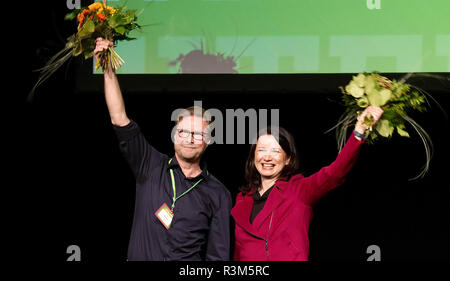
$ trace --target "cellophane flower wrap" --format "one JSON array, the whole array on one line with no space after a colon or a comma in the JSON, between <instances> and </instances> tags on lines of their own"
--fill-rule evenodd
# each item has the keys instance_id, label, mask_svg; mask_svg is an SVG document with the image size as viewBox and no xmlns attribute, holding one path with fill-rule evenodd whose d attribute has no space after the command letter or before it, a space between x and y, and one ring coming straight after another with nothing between
<instances>
[{"instance_id":1,"label":"cellophane flower wrap","mask_svg":"<svg viewBox=\"0 0 450 281\"><path fill-rule=\"evenodd\" d=\"M101 37L112 42L116 45L118 41L125 40L134 40L135 38L129 37L129 33L133 30L141 28L137 21L137 17L136 10L128 10L125 5L116 7L108 6L106 1L94 3L85 8L75 10L65 16L65 20L76 20L77 24L77 32L69 37L65 46L62 50L52 57L43 68L36 70L41 72L37 82L30 93L29 98L33 96L36 88L52 75L56 70L72 57L82 56L85 60L93 57L96 44L95 39ZM114 70L120 67L124 62L122 58L115 52L113 48L109 48L99 53L96 62L96 70L101 67L105 70L110 68Z\"/></svg>"},{"instance_id":2,"label":"cellophane flower wrap","mask_svg":"<svg viewBox=\"0 0 450 281\"><path fill-rule=\"evenodd\" d=\"M363 123L369 128L366 133L368 143L373 143L381 139L389 139L395 135L402 137L410 137L409 131L415 131L419 136L424 146L426 159L425 165L419 175L411 179L422 178L428 170L432 154L432 142L430 137L426 131L416 122L410 117L410 113L415 111L420 112L425 112L427 108L428 98L433 98L428 93L412 85L406 83L402 80L398 81L389 79L377 73L359 73L344 87L340 87L343 94L342 99L346 108L336 125L330 130L335 129L339 152L343 147L347 137L347 129L353 125L366 107L371 106L381 107L384 112L379 121L374 125L373 117L369 114L364 118Z\"/></svg>"}]
</instances>

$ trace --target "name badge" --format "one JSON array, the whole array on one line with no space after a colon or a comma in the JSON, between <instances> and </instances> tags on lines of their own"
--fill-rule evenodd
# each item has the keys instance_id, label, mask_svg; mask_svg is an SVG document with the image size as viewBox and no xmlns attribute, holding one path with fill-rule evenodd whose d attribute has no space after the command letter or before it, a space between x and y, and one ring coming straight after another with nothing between
<instances>
[{"instance_id":1,"label":"name badge","mask_svg":"<svg viewBox=\"0 0 450 281\"><path fill-rule=\"evenodd\" d=\"M168 231L169 229L174 215L170 208L168 207L166 203L164 203L155 213L156 216L161 222L165 227Z\"/></svg>"}]
</instances>

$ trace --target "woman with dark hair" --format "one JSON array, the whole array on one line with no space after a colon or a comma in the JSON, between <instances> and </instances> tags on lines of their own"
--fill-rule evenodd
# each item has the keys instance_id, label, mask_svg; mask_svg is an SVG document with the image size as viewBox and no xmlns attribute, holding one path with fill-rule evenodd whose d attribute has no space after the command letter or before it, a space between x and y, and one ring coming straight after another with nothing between
<instances>
[{"instance_id":1,"label":"woman with dark hair","mask_svg":"<svg viewBox=\"0 0 450 281\"><path fill-rule=\"evenodd\" d=\"M362 123L367 114L372 114L375 125L384 111L378 107L367 107L365 111L360 115L354 131L334 162L309 177L305 177L301 174L296 174L298 167L298 158L294 140L290 133L283 129L270 127L258 134L257 142L251 146L245 172L246 184L240 188L240 192L237 196L236 203L231 212L236 224L235 231L235 241L234 260L242 261L271 260L308 260L309 247L308 232L312 216L312 205L329 191L343 183L346 175L354 164L358 156L360 147L364 142L367 126Z\"/></svg>"}]
</instances>

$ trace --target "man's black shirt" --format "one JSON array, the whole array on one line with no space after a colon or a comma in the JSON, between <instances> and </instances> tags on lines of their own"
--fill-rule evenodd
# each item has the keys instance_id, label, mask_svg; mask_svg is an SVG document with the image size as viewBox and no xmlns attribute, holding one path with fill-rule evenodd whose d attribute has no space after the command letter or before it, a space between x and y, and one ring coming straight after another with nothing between
<instances>
[{"instance_id":1,"label":"man's black shirt","mask_svg":"<svg viewBox=\"0 0 450 281\"><path fill-rule=\"evenodd\" d=\"M231 195L225 186L206 170L206 166L202 165L202 173L194 178L186 178L174 156L169 164L170 157L157 151L154 147L149 144L135 122L132 121L124 127L113 126L119 141L120 149L132 170L136 180L136 197L134 217L128 251L128 260L229 260L230 239L229 220L231 205ZM177 195L181 194L194 184L201 178L204 178L197 186L176 202L174 210L174 216L169 230L166 229L154 213L165 203L170 207L172 203L173 192L169 168L173 168Z\"/></svg>"}]
</instances>

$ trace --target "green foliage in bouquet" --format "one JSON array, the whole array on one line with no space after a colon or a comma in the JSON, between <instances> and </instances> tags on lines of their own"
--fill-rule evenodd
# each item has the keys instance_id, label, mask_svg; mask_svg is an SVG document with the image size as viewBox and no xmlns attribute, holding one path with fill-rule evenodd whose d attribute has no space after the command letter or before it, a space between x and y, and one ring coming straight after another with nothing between
<instances>
[{"instance_id":1,"label":"green foliage in bouquet","mask_svg":"<svg viewBox=\"0 0 450 281\"><path fill-rule=\"evenodd\" d=\"M414 86L407 84L402 81L391 80L377 73L361 73L356 76L344 87L340 87L343 94L342 99L346 108L336 125L330 130L335 129L339 152L345 144L347 136L347 129L352 126L366 107L371 106L380 107L385 111L377 124L373 125L373 119L371 115L367 115L363 122L366 126L370 128L366 133L368 143L373 143L379 139L389 139L396 134L402 137L411 137L405 125L411 126L413 130L417 132L424 146L426 157L426 162L422 171L414 179L423 177L429 169L429 165L432 155L432 149L433 147L431 139L427 132L407 114L415 111L422 112L426 111L428 102L427 97L433 98L428 93Z\"/></svg>"},{"instance_id":2,"label":"green foliage in bouquet","mask_svg":"<svg viewBox=\"0 0 450 281\"><path fill-rule=\"evenodd\" d=\"M137 21L138 15L135 10L127 10L125 5L114 7L106 5L106 0L102 3L96 2L85 8L75 10L65 16L66 20L76 20L78 23L77 32L68 38L67 42L64 48L50 59L43 68L36 70L41 72L37 82L29 94L29 100L33 97L36 88L46 80L69 59L73 57L81 56L85 59L89 59L93 57L96 44L96 38L101 37L114 43L115 45L118 41L125 40L134 40L135 38L129 37L129 33L133 30L141 28ZM124 62L112 47L97 54L99 58L96 62L96 70L100 67L104 69L112 68L114 70L120 67Z\"/></svg>"}]
</instances>

